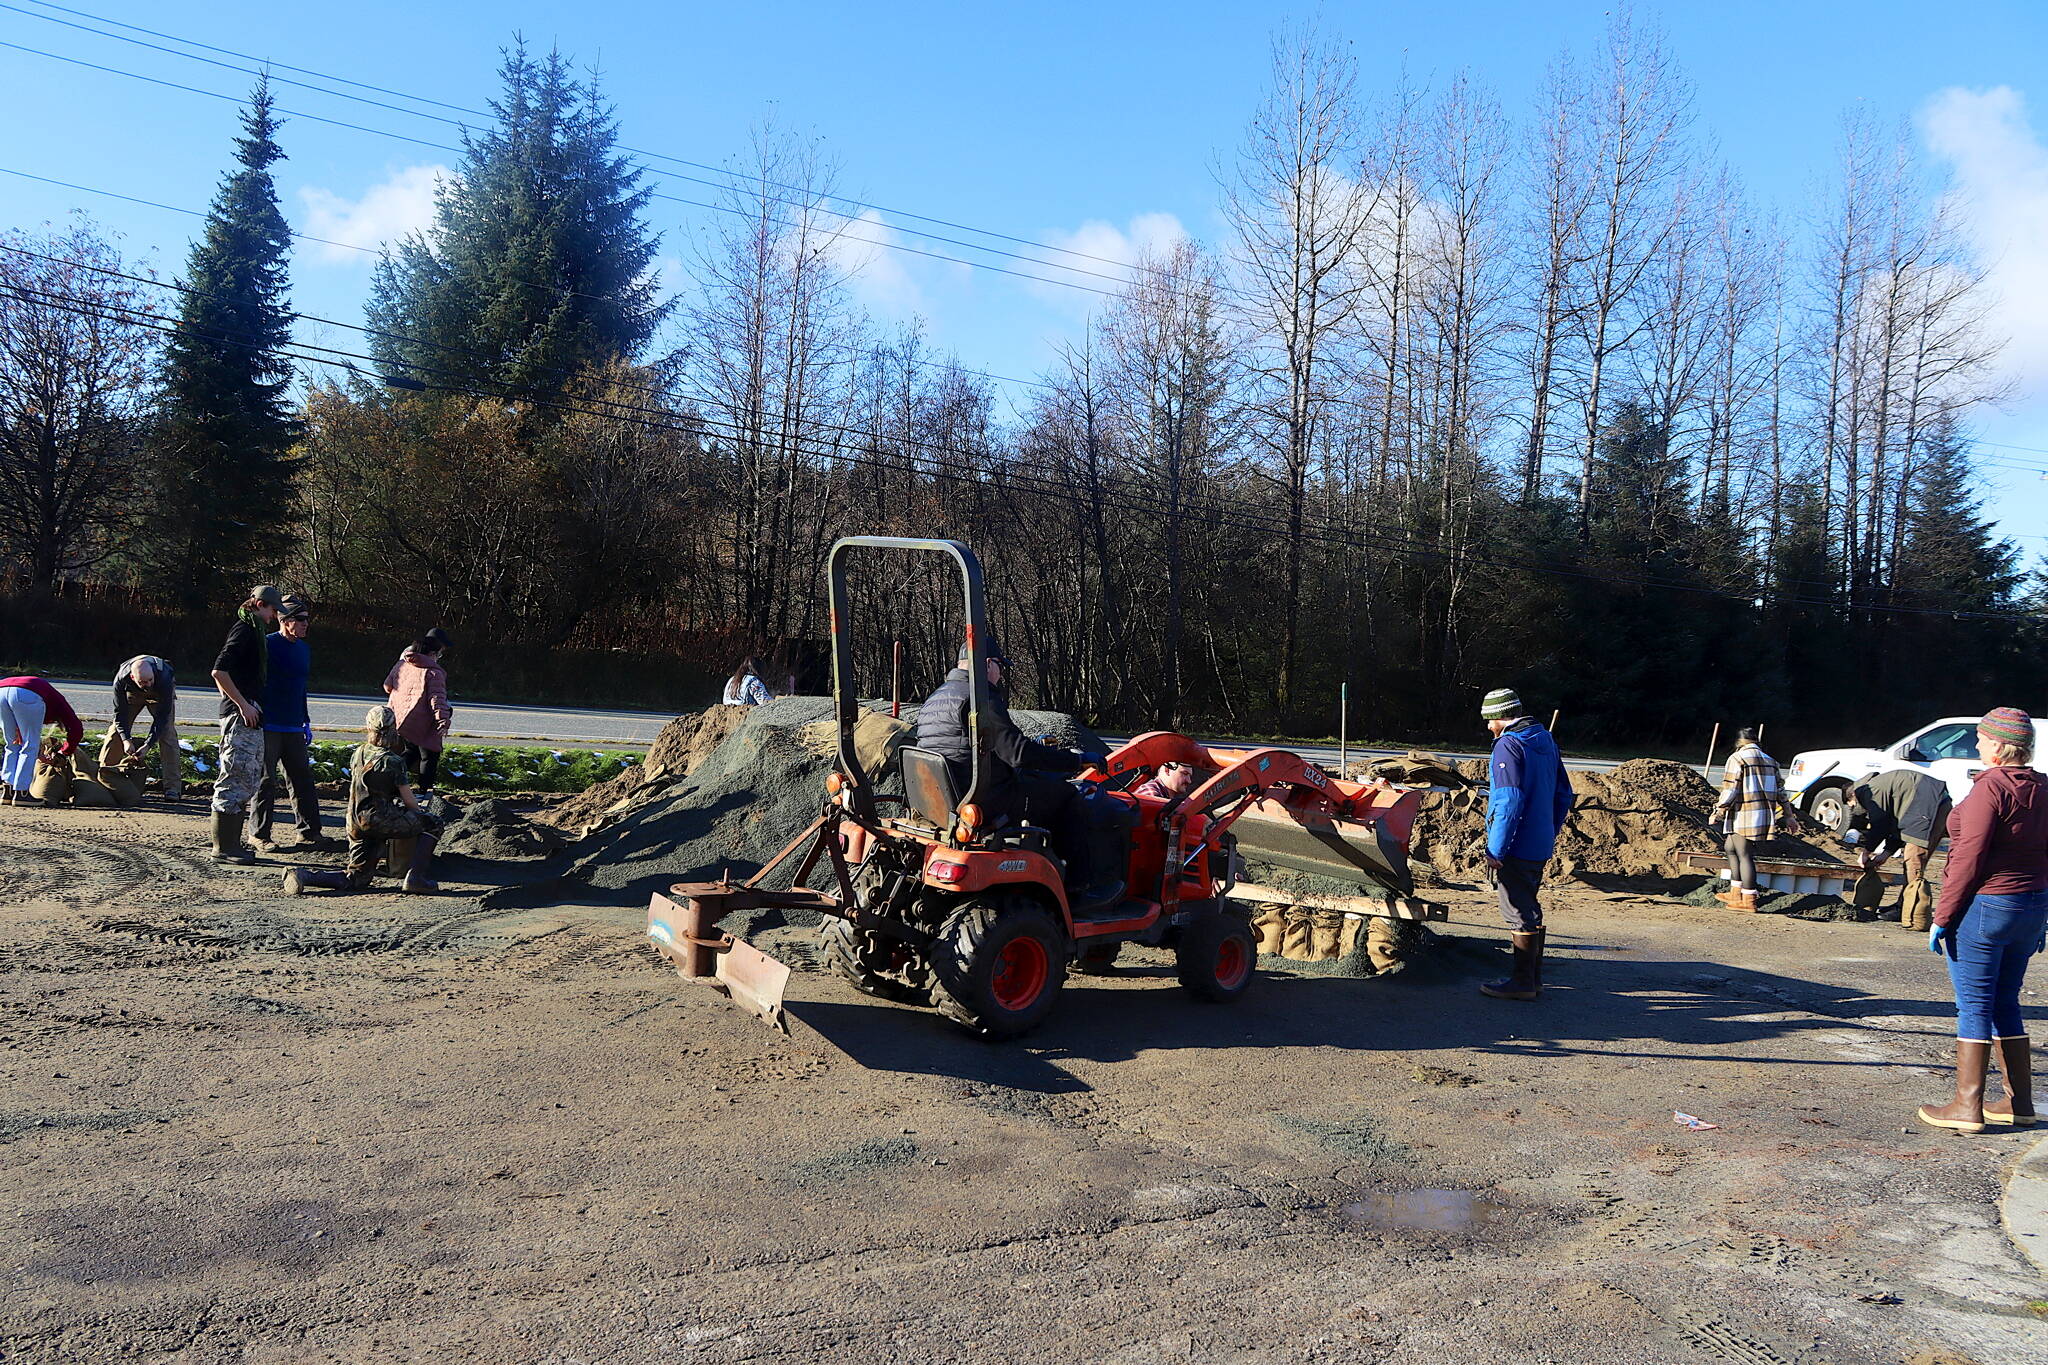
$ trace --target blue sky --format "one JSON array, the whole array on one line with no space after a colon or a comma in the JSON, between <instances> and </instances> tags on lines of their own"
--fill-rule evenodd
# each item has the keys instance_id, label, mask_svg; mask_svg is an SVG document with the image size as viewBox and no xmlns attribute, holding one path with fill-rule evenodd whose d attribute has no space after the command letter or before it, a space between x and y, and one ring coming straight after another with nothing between
<instances>
[{"instance_id":1,"label":"blue sky","mask_svg":"<svg viewBox=\"0 0 2048 1365\"><path fill-rule=\"evenodd\" d=\"M1127 0L1120 6L1043 3L1028 7L822 4L561 6L533 3L175 4L66 0L72 9L474 108L490 96L498 48L514 29L601 66L628 144L712 164L735 155L760 119L820 137L846 196L1113 255L1173 222L1215 241L1218 173L1262 89L1270 28L1283 15L1310 16L1354 44L1366 92L1388 88L1404 67L1419 81L1467 68L1517 113L1528 108L1554 53L1595 43L1611 6L1577 1L1473 0L1461 6L1339 4L1310 9ZM2048 97L2048 3L1992 0L1938 7L1887 0L1826 4L1724 0L1714 5L1645 6L1697 87L1697 123L1761 200L1795 226L1817 200L1843 110L1857 104L1920 128L1936 168L1957 173L1971 231L2004 301L2013 402L1979 419L1995 510L2031 554L2048 546L2048 151L2028 118ZM234 131L232 106L0 47L0 166L200 209L211 195ZM1094 296L893 252L878 252L861 290L884 318L925 317L930 339L972 367L1028 378L1080 327ZM279 188L296 228L372 243L416 218L443 152L297 119L287 125ZM84 207L168 275L179 269L194 220L0 175L0 226L30 226ZM0 40L240 96L247 78L0 8ZM296 264L297 300L304 311L357 322L370 257L307 245ZM446 126L285 87L282 105L442 142L454 139ZM712 214L661 202L654 216L679 264ZM360 337L308 327L307 338L352 349ZM663 191L699 199L702 187L664 182Z\"/></svg>"}]
</instances>

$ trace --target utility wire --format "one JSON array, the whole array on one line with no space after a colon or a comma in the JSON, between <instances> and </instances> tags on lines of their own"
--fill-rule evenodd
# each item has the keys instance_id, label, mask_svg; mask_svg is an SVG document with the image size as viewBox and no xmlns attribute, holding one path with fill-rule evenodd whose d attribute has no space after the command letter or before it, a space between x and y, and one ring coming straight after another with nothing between
<instances>
[{"instance_id":1,"label":"utility wire","mask_svg":"<svg viewBox=\"0 0 2048 1365\"><path fill-rule=\"evenodd\" d=\"M851 242L957 264L1039 283L1077 290L1107 298L1120 297L1120 292L1088 285L1079 281L1051 278L982 261L975 261L898 242L843 232L837 233ZM237 105L246 104L244 98L10 42L0 39L0 47ZM286 116L460 155L465 148L279 105L276 111ZM650 198L750 219L754 216L738 207L649 190ZM817 206L798 204L809 211L822 212L848 223L871 221ZM785 220L768 219L778 227L792 226ZM1124 285L1130 282L1108 276L1098 276ZM771 202L788 204L793 201L770 198ZM1055 267L1074 271L1078 267ZM733 190L738 186L718 186Z\"/></svg>"},{"instance_id":2,"label":"utility wire","mask_svg":"<svg viewBox=\"0 0 2048 1365\"><path fill-rule=\"evenodd\" d=\"M489 112L270 59L127 23L107 17L50 3L46 0L29 0L40 7L200 49L365 90L485 119L493 117ZM1045 251L1132 270L1144 270L1162 274L1170 273L1161 268L1141 262L1134 263L943 218L832 194L832 200L860 209L876 211ZM727 168L671 155L621 144L620 150L639 156L668 161L678 165L731 177L745 178ZM791 193L810 194L809 188L763 178L760 182ZM55 23L65 22L10 5L0 6ZM74 24L66 26L124 41L134 41ZM340 91L324 91L338 97L353 98ZM1067 268L1051 262L1040 262L1058 268ZM173 55L188 56L192 55L173 51ZM154 43L140 46L156 48Z\"/></svg>"},{"instance_id":3,"label":"utility wire","mask_svg":"<svg viewBox=\"0 0 2048 1365\"><path fill-rule=\"evenodd\" d=\"M210 217L208 212L28 172L0 165L0 173L39 183L200 219ZM506 282L564 298L580 298L607 304L613 300L561 286L545 284L510 276L503 276ZM316 236L287 228L288 235L295 239L380 257L386 254L380 249ZM951 363L951 367L965 373L999 382L1049 389L1057 387L1043 380L1017 378ZM371 330L300 313L309 320L359 330Z\"/></svg>"},{"instance_id":4,"label":"utility wire","mask_svg":"<svg viewBox=\"0 0 2048 1365\"><path fill-rule=\"evenodd\" d=\"M1614 585L1664 589L1745 602L1768 601L1783 605L1918 616L2009 621L2037 619L2036 613L1964 611L1852 603L1751 592L1522 563L1471 552L1446 552L1440 548L1402 545L1365 532L1343 533L1303 528L1302 540L1357 550L1383 549L1416 557L1525 570L1554 576ZM169 316L30 288L19 291L38 296L47 305L76 315L129 321L145 329L210 342L256 348L256 343L191 331ZM697 419L695 425L621 417L616 413L456 385L432 387L493 401L518 402L565 413L626 422L649 429L665 430L698 437L703 427L726 428L745 434L743 429L719 419ZM911 471L903 461L854 454L834 446L824 456L836 462L967 483L989 492L994 486L970 471L938 467ZM326 355L287 354L292 358L346 370L360 378L364 374L349 359L377 363L374 357L327 347L305 347ZM1284 526L1240 513L1225 513L1211 522L1264 535L1286 535ZM1097 490L1093 493L1104 505L1159 514L1174 511L1153 500ZM1025 483L1044 486L1049 495L1079 507L1085 504L1082 489L1026 476ZM1011 464L998 457L984 473L1017 479ZM986 454L952 450L970 460L986 460ZM130 316L111 318L97 307Z\"/></svg>"},{"instance_id":5,"label":"utility wire","mask_svg":"<svg viewBox=\"0 0 2048 1365\"><path fill-rule=\"evenodd\" d=\"M108 267L54 256L0 243L0 250L191 295L211 292L140 276ZM1394 553L1445 557L1450 553L1406 531L1396 533L1352 532ZM425 345L487 364L492 359L475 351L312 316L315 321L373 336ZM669 399L680 399L718 409L730 406L717 396L614 380L613 386ZM1060 480L1071 472L1055 464L1037 463L1014 456L999 456L1007 470L1032 470L1044 476L1035 481L1063 493L1070 487ZM1181 504L1154 503L1159 512L1173 516L1181 512L1246 515L1242 506L1189 497ZM930 451L940 457L957 456L971 460L983 458L981 454L905 436L899 439L904 446ZM671 412L628 403L610 397L585 394L578 401L602 403L615 410L667 418ZM1497 565L1544 573L1576 573L1538 562L1495 555L1488 561ZM809 423L814 429L864 440L874 435L864 428L812 418ZM754 433L736 419L709 417L698 411L695 419L748 437ZM1698 585L1645 576L1635 579L1643 585L1691 591ZM376 363L374 357L300 342L293 344ZM405 368L446 377L464 378L461 373L413 363ZM1779 580L1807 587L1832 588L1832 581L1804 580ZM572 383L584 377L557 370L551 373ZM510 395L450 389L501 399ZM1274 521L1265 528L1278 535L1287 532ZM1719 590L1732 597L1746 596L1734 590ZM1622 581L1608 576L1591 575L1604 581Z\"/></svg>"}]
</instances>

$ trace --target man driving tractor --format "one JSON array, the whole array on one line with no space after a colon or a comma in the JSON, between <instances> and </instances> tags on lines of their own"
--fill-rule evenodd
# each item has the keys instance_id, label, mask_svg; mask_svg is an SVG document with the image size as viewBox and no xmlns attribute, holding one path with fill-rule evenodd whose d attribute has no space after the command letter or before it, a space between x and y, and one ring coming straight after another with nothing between
<instances>
[{"instance_id":1,"label":"man driving tractor","mask_svg":"<svg viewBox=\"0 0 2048 1365\"><path fill-rule=\"evenodd\" d=\"M1081 914L1115 903L1126 889L1118 868L1094 856L1096 843L1082 795L1068 779L1088 765L1090 755L1034 741L1022 733L1008 710L1004 680L1008 661L997 642L990 640L985 656L991 704L981 718L982 750L987 771L976 799L991 818L1044 828L1067 869L1068 890L1074 913ZM964 646L954 669L922 705L916 717L914 746L943 755L957 788L964 791L971 783L974 739L969 730L971 691L968 675L969 656Z\"/></svg>"}]
</instances>

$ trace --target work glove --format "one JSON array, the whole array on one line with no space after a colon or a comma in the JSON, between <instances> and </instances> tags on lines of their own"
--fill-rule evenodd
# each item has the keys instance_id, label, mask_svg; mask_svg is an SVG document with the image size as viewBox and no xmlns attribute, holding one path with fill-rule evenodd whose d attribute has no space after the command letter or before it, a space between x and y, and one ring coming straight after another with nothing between
<instances>
[{"instance_id":1,"label":"work glove","mask_svg":"<svg viewBox=\"0 0 2048 1365\"><path fill-rule=\"evenodd\" d=\"M1954 928L1937 924L1930 929L1928 944L1930 952L1955 960L1957 956Z\"/></svg>"},{"instance_id":2,"label":"work glove","mask_svg":"<svg viewBox=\"0 0 2048 1365\"><path fill-rule=\"evenodd\" d=\"M302 735L309 746L313 741L312 728L309 721L302 725Z\"/></svg>"}]
</instances>

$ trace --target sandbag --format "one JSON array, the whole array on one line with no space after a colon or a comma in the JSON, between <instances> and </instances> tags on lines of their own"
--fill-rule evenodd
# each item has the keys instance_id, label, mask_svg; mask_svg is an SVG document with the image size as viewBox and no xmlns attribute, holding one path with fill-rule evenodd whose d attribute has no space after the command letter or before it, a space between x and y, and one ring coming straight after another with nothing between
<instances>
[{"instance_id":1,"label":"sandbag","mask_svg":"<svg viewBox=\"0 0 2048 1365\"><path fill-rule=\"evenodd\" d=\"M39 760L30 787L30 795L49 804L65 804L71 801L73 793L73 772L69 759L61 758Z\"/></svg>"},{"instance_id":2,"label":"sandbag","mask_svg":"<svg viewBox=\"0 0 2048 1365\"><path fill-rule=\"evenodd\" d=\"M1345 917L1341 912L1318 910L1311 914L1311 960L1327 960L1335 958L1339 955L1343 921Z\"/></svg>"},{"instance_id":3,"label":"sandbag","mask_svg":"<svg viewBox=\"0 0 2048 1365\"><path fill-rule=\"evenodd\" d=\"M1285 959L1299 961L1312 960L1313 945L1311 928L1307 912L1297 907L1289 907L1286 913L1286 924L1283 941L1282 955Z\"/></svg>"},{"instance_id":4,"label":"sandbag","mask_svg":"<svg viewBox=\"0 0 2048 1365\"><path fill-rule=\"evenodd\" d=\"M138 805L142 799L142 793L136 782L122 772L102 767L99 781L108 791L117 805L128 807Z\"/></svg>"},{"instance_id":5,"label":"sandbag","mask_svg":"<svg viewBox=\"0 0 2048 1365\"><path fill-rule=\"evenodd\" d=\"M126 755L126 746L117 729L111 728L107 731L97 762L103 767L121 763Z\"/></svg>"},{"instance_id":6,"label":"sandbag","mask_svg":"<svg viewBox=\"0 0 2048 1365\"><path fill-rule=\"evenodd\" d=\"M1269 907L1259 912L1253 922L1259 933L1258 952L1263 955L1278 955L1283 951L1286 922L1283 911L1277 907Z\"/></svg>"},{"instance_id":7,"label":"sandbag","mask_svg":"<svg viewBox=\"0 0 2048 1365\"><path fill-rule=\"evenodd\" d=\"M71 784L71 800L74 805L85 807L111 807L114 803L114 797L107 787L95 778L83 776L75 776Z\"/></svg>"}]
</instances>

